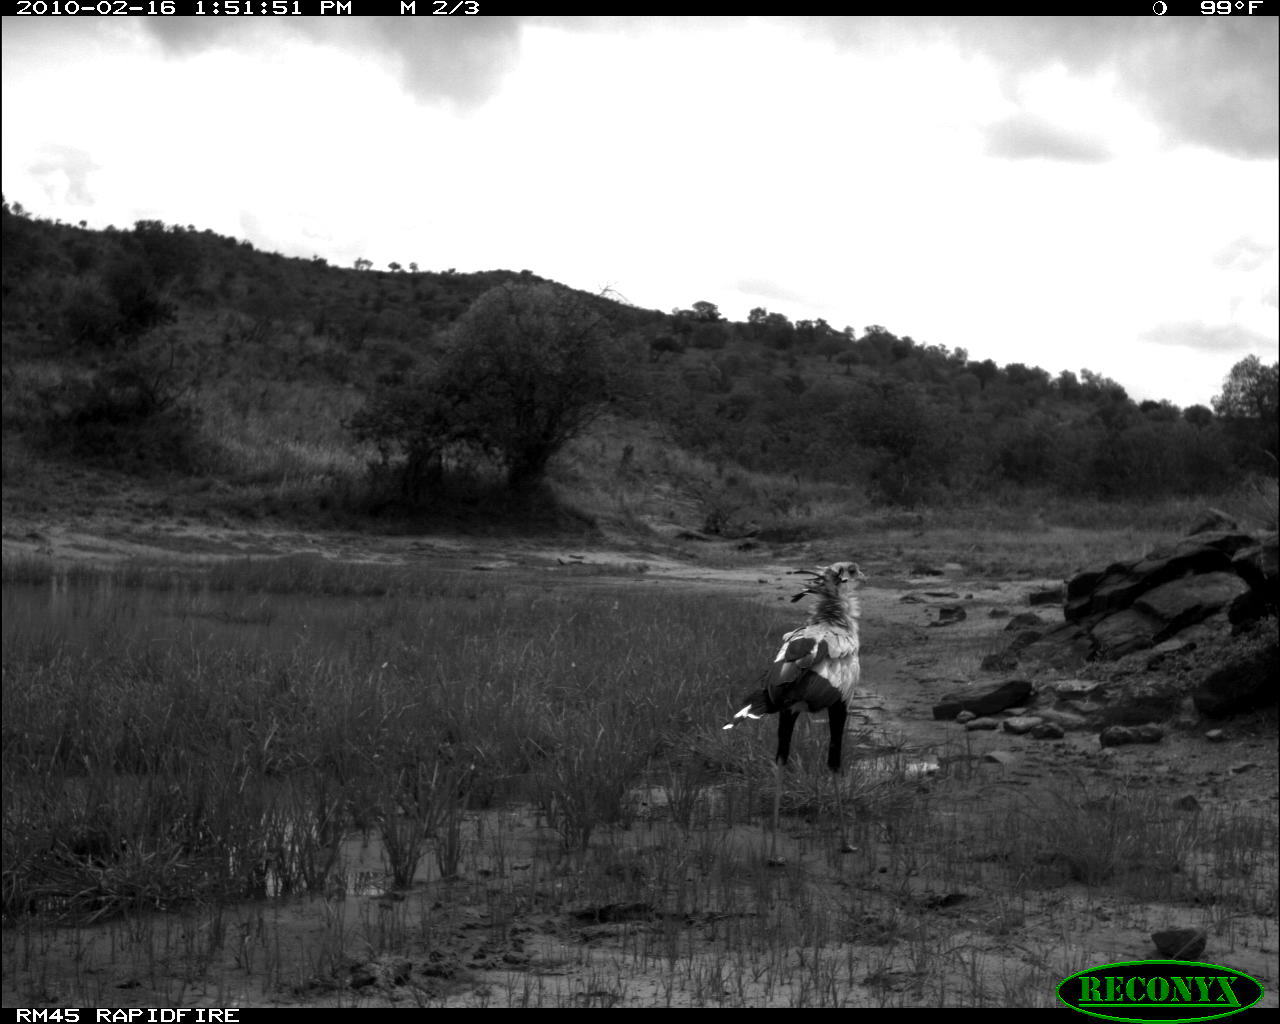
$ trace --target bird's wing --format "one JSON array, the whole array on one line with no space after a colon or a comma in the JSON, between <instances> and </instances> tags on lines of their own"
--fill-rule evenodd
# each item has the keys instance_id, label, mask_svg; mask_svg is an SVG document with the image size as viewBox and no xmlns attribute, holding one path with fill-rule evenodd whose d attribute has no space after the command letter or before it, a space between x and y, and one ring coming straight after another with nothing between
<instances>
[{"instance_id":1,"label":"bird's wing","mask_svg":"<svg viewBox=\"0 0 1280 1024\"><path fill-rule=\"evenodd\" d=\"M779 681L786 683L798 678L806 671L814 671L825 676L829 674L824 669L835 668L830 663L838 663L857 656L859 647L857 637L848 631L831 627L825 624L812 624L787 634L775 660L779 665Z\"/></svg>"}]
</instances>

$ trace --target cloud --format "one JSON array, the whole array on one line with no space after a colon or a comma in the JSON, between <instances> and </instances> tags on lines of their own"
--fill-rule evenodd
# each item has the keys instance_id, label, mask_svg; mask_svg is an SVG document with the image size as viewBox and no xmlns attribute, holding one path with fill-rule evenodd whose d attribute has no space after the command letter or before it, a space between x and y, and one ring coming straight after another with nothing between
<instances>
[{"instance_id":1,"label":"cloud","mask_svg":"<svg viewBox=\"0 0 1280 1024\"><path fill-rule=\"evenodd\" d=\"M518 57L522 18L375 17L355 19L270 19L270 23L253 19L143 18L143 26L168 54L181 57L220 47L278 47L281 31L346 50L362 50L385 61L396 61L407 89L419 102L452 102L464 107L482 104L497 91L506 72L513 68ZM359 90L360 82L351 82L351 89Z\"/></svg>"},{"instance_id":2,"label":"cloud","mask_svg":"<svg viewBox=\"0 0 1280 1024\"><path fill-rule=\"evenodd\" d=\"M986 151L988 155L1008 159L1026 159L1039 158L1080 163L1101 163L1112 157L1110 151L1105 145L1023 111L989 125L986 131Z\"/></svg>"},{"instance_id":3,"label":"cloud","mask_svg":"<svg viewBox=\"0 0 1280 1024\"><path fill-rule=\"evenodd\" d=\"M1276 19L1161 19L1161 23L1187 23L1167 31L1168 47L1148 43L1135 85L1171 138L1204 146L1242 158L1276 158L1280 133L1280 22Z\"/></svg>"},{"instance_id":4,"label":"cloud","mask_svg":"<svg viewBox=\"0 0 1280 1024\"><path fill-rule=\"evenodd\" d=\"M1274 246L1260 242L1249 236L1241 236L1226 245L1212 256L1212 264L1219 269L1246 272L1255 270L1264 264L1276 250Z\"/></svg>"},{"instance_id":5,"label":"cloud","mask_svg":"<svg viewBox=\"0 0 1280 1024\"><path fill-rule=\"evenodd\" d=\"M1204 146L1239 158L1274 159L1280 147L1280 22L1277 18L1029 17L1004 18L820 19L807 23L811 34L821 32L843 46L858 48L890 45L913 38L922 43L947 42L958 44L967 54L989 58L1004 75L1006 92L1015 101L1023 78L1057 64L1076 76L1112 75L1120 95L1144 109L1170 143Z\"/></svg>"},{"instance_id":6,"label":"cloud","mask_svg":"<svg viewBox=\"0 0 1280 1024\"><path fill-rule=\"evenodd\" d=\"M68 204L78 206L92 206L94 199L88 187L88 175L101 168L86 151L74 147L57 144L45 144L40 149L40 157L28 167L29 174L40 180L48 193L64 195Z\"/></svg>"},{"instance_id":7,"label":"cloud","mask_svg":"<svg viewBox=\"0 0 1280 1024\"><path fill-rule=\"evenodd\" d=\"M1185 348L1216 354L1224 354L1267 351L1275 349L1275 341L1259 333L1234 324L1209 324L1199 320L1186 321L1160 324L1142 333L1141 339L1159 345Z\"/></svg>"}]
</instances>

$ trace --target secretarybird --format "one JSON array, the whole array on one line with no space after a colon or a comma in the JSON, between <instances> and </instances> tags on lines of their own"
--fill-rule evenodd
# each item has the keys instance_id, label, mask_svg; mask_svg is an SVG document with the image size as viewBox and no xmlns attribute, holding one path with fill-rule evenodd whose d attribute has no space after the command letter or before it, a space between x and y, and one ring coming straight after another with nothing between
<instances>
[{"instance_id":1,"label":"secretarybird","mask_svg":"<svg viewBox=\"0 0 1280 1024\"><path fill-rule=\"evenodd\" d=\"M782 767L787 763L793 730L801 711L816 712L827 709L830 733L827 765L831 770L840 825L842 852L850 852L839 783L842 743L849 701L860 681L858 592L866 577L855 562L838 562L815 571L801 570L796 572L811 577L804 589L792 598L793 603L809 595L818 599L805 625L785 635L764 688L746 695L745 705L724 728L730 729L740 720L778 713L778 744L775 759L775 790L770 861L777 864L776 847L782 784Z\"/></svg>"}]
</instances>

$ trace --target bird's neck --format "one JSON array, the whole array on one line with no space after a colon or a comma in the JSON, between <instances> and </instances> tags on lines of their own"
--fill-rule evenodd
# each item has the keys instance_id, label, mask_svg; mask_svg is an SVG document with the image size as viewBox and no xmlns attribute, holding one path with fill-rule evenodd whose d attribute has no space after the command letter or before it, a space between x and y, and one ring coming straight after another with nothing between
<instances>
[{"instance_id":1,"label":"bird's neck","mask_svg":"<svg viewBox=\"0 0 1280 1024\"><path fill-rule=\"evenodd\" d=\"M856 593L850 593L840 596L821 594L811 620L816 623L824 623L857 634L860 606Z\"/></svg>"}]
</instances>

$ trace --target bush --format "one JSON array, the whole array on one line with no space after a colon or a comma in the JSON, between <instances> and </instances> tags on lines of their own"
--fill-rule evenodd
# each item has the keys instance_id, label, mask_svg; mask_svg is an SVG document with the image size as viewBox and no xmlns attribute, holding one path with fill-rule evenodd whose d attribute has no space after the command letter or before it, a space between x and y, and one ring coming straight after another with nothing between
<instances>
[{"instance_id":1,"label":"bush","mask_svg":"<svg viewBox=\"0 0 1280 1024\"><path fill-rule=\"evenodd\" d=\"M139 355L111 363L88 377L46 388L46 399L52 412L45 426L46 441L51 448L129 472L158 471L192 473L208 468L209 452L199 433L199 413L181 401L186 386L176 377L173 368Z\"/></svg>"}]
</instances>

